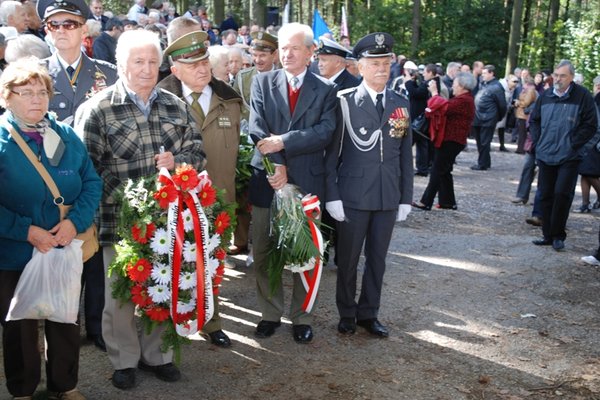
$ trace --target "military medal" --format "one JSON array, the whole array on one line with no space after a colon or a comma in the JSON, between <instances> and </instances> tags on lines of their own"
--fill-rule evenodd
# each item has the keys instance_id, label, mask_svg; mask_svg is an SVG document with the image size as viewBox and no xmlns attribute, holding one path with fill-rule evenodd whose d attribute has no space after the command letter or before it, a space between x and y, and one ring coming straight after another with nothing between
<instances>
[{"instance_id":1,"label":"military medal","mask_svg":"<svg viewBox=\"0 0 600 400\"><path fill-rule=\"evenodd\" d=\"M407 114L406 108L399 107L394 110L389 119L388 122L390 126L389 135L393 138L401 138L407 135L408 131L409 124L409 120Z\"/></svg>"}]
</instances>

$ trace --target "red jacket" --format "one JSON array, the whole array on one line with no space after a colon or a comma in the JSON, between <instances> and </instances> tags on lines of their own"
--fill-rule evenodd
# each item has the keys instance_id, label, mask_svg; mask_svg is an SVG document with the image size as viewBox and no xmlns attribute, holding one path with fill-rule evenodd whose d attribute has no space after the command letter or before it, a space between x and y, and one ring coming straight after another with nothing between
<instances>
[{"instance_id":1,"label":"red jacket","mask_svg":"<svg viewBox=\"0 0 600 400\"><path fill-rule=\"evenodd\" d=\"M435 148L439 148L444 140L446 124L446 116L448 105L448 100L447 100L441 96L437 96L437 95L430 98L427 103L426 116L429 120L429 131L431 140L433 143Z\"/></svg>"}]
</instances>

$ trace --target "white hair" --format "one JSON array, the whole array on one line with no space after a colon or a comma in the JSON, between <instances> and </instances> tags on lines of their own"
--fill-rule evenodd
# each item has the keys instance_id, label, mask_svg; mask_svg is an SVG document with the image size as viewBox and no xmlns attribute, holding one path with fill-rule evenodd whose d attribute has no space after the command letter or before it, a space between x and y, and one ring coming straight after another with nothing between
<instances>
[{"instance_id":1,"label":"white hair","mask_svg":"<svg viewBox=\"0 0 600 400\"><path fill-rule=\"evenodd\" d=\"M210 63L212 68L214 68L224 62L227 62L229 58L229 50L223 46L219 45L215 45L208 48L209 56Z\"/></svg>"},{"instance_id":2,"label":"white hair","mask_svg":"<svg viewBox=\"0 0 600 400\"><path fill-rule=\"evenodd\" d=\"M158 56L161 61L163 55L159 37L153 32L146 30L138 30L131 30L123 32L119 38L116 49L115 55L118 66L125 66L130 55L135 52L136 49L150 45L154 46L156 48Z\"/></svg>"},{"instance_id":3,"label":"white hair","mask_svg":"<svg viewBox=\"0 0 600 400\"><path fill-rule=\"evenodd\" d=\"M42 59L49 57L51 54L50 50L45 42L36 36L27 34L28 35L19 35L16 39L10 40L7 44L5 52L5 60L9 63L13 62L22 58L33 56L37 58Z\"/></svg>"},{"instance_id":4,"label":"white hair","mask_svg":"<svg viewBox=\"0 0 600 400\"><path fill-rule=\"evenodd\" d=\"M18 8L23 7L22 3L18 1L10 0L4 0L0 5L0 24L6 26L8 25L8 17L16 13Z\"/></svg>"},{"instance_id":5,"label":"white hair","mask_svg":"<svg viewBox=\"0 0 600 400\"><path fill-rule=\"evenodd\" d=\"M295 22L289 23L282 26L277 33L279 45L286 39L297 34L301 33L305 36L303 42L308 48L312 48L314 44L314 34L311 28L307 25Z\"/></svg>"}]
</instances>

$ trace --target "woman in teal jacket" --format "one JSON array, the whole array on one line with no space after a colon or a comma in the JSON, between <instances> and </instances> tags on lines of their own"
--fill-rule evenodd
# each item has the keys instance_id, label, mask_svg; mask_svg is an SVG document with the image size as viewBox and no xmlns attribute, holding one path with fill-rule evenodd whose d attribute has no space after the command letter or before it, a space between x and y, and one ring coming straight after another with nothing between
<instances>
[{"instance_id":1,"label":"woman in teal jacket","mask_svg":"<svg viewBox=\"0 0 600 400\"><path fill-rule=\"evenodd\" d=\"M32 398L40 379L41 369L38 345L38 320L5 321L13 294L22 271L30 259L34 248L45 254L53 247L67 246L77 234L85 231L92 223L101 195L102 185L84 146L71 127L58 122L47 114L49 101L52 91L52 82L46 70L37 59L30 58L10 64L0 78L0 104L8 110L0 119L0 319L3 329L3 350L7 389L15 397ZM59 323L45 320L47 386L51 398L84 399L76 389L78 370L79 346L79 325ZM66 204L72 205L67 217L61 221L58 208L49 189L37 171L13 138L13 134L20 135L45 167L55 182Z\"/></svg>"}]
</instances>

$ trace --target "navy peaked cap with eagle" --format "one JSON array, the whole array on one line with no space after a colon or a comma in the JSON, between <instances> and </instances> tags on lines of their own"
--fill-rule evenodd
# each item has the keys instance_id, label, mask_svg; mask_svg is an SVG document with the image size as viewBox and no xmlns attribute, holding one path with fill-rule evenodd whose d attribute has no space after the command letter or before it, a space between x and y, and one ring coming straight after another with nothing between
<instances>
[{"instance_id":1,"label":"navy peaked cap with eagle","mask_svg":"<svg viewBox=\"0 0 600 400\"><path fill-rule=\"evenodd\" d=\"M366 35L357 42L353 49L355 58L359 59L365 57L369 58L378 57L391 56L394 39L390 34L383 32L377 32Z\"/></svg>"}]
</instances>

